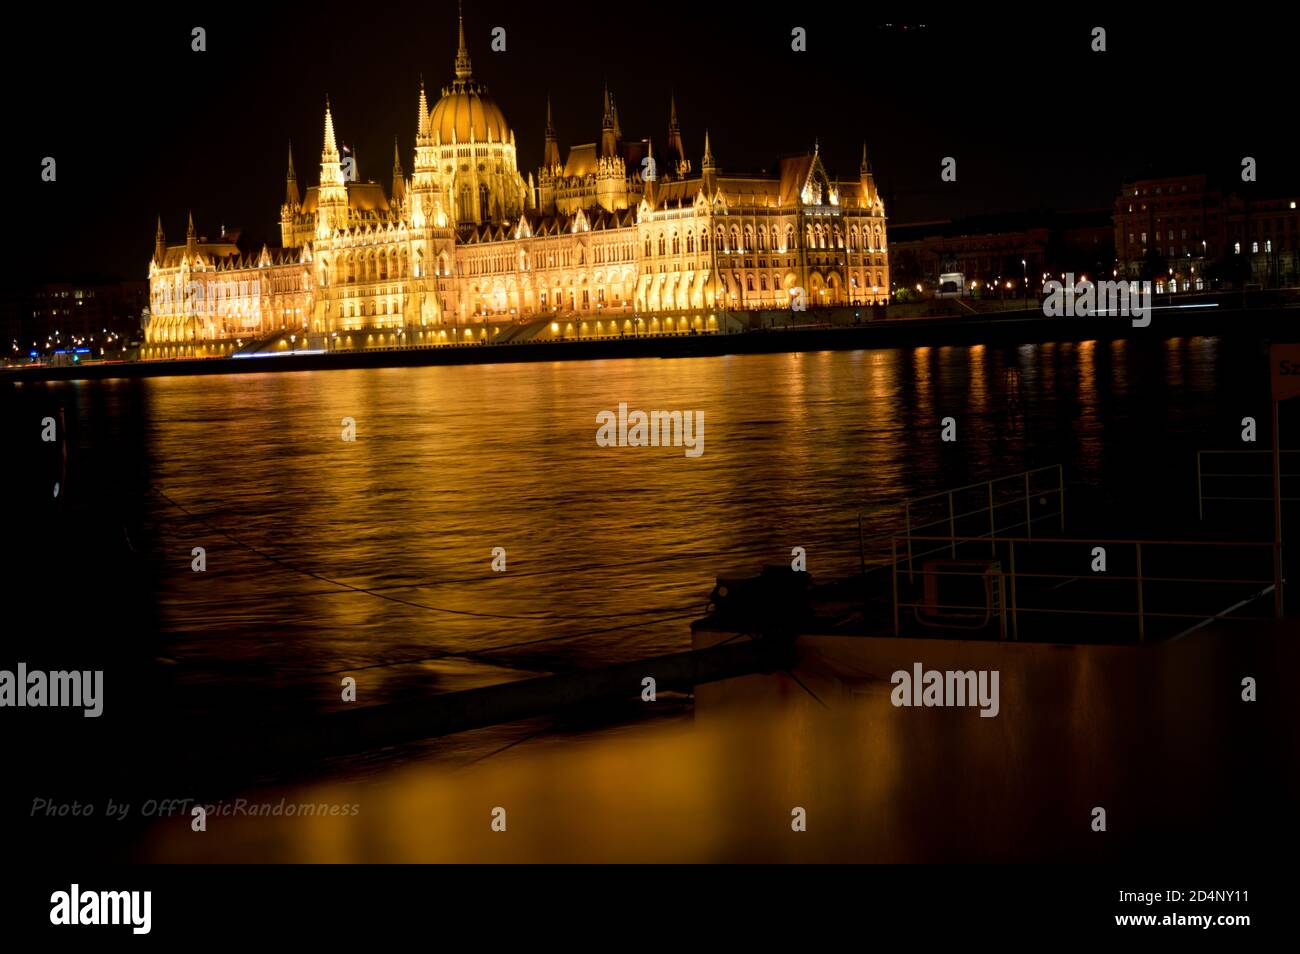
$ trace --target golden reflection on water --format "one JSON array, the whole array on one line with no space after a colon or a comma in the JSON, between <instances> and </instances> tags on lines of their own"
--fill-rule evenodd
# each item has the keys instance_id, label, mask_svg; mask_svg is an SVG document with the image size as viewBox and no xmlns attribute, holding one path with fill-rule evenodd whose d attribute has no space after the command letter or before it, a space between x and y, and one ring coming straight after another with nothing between
<instances>
[{"instance_id":1,"label":"golden reflection on water","mask_svg":"<svg viewBox=\"0 0 1300 954\"><path fill-rule=\"evenodd\" d=\"M1108 396L1127 388L1126 351L1117 343L1103 365L1093 341L1069 348L1049 344L998 350L985 346L749 356L673 361L606 361L339 371L145 380L148 479L192 513L189 518L159 498L149 499L161 565L159 602L180 678L255 686L276 680L324 705L338 705L337 672L365 665L364 701L466 687L508 675L489 660L436 658L445 651L476 652L530 642L526 656L507 648L498 658L532 670L615 661L682 647L686 622L663 618L698 611L717 574L788 561L792 546L805 546L819 578L853 572L858 563L857 513L869 538L897 525L904 499L1045 463L1074 461L1093 477L1102 471ZM680 447L598 448L595 415L622 403L632 409L704 412L704 454L688 459ZM1196 385L1213 386L1213 343L1198 348ZM951 414L962 421L957 445L940 445L938 419ZM194 546L207 548L208 572L189 572ZM357 594L295 569L392 597ZM490 568L495 547L507 551L506 573ZM356 442L342 440L344 419L355 420ZM587 638L572 634L622 626Z\"/></svg>"},{"instance_id":2,"label":"golden reflection on water","mask_svg":"<svg viewBox=\"0 0 1300 954\"><path fill-rule=\"evenodd\" d=\"M225 815L208 822L220 835L193 836L187 815L153 825L141 850L142 860L169 862L259 858L290 862L947 861L1104 860L1135 832L1215 816L1219 771L1233 743L1224 726L1231 695L1212 696L1208 688L1243 642L1229 632L1199 638L1169 653L1130 647L1077 648L831 638L801 654L800 679L817 693L820 704L783 673L730 680L701 704L696 720L610 729L573 742L541 742L459 769L428 761L400 766L367 781L310 783L246 794L248 805L357 806L355 815L305 817ZM1000 670L1000 714L986 720L973 707L901 708L892 705L889 672L916 658L932 668ZM1196 704L1152 694L1153 684L1206 687L1207 697ZM1092 809L1107 806L1114 834L1102 839L1091 830ZM806 831L791 827L796 808L806 812ZM505 831L492 829L497 809L504 809ZM1195 745L1197 758L1175 756Z\"/></svg>"}]
</instances>

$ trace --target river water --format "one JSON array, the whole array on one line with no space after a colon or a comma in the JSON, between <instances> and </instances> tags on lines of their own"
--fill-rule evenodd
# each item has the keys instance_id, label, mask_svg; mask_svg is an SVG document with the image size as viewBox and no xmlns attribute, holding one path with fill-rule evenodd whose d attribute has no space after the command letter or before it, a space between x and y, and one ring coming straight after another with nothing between
<instances>
[{"instance_id":1,"label":"river water","mask_svg":"<svg viewBox=\"0 0 1300 954\"><path fill-rule=\"evenodd\" d=\"M337 698L338 673L353 672L369 701L462 688L527 671L594 665L684 648L716 575L789 560L792 547L803 547L815 578L848 573L888 551L870 539L860 555L857 519L866 538L901 526L905 499L1033 467L1062 464L1065 480L1121 524L1156 507L1179 521L1194 504L1195 447L1239 447L1242 416L1269 419L1257 345L1198 338L1165 341L927 348L707 358L355 370L27 385L14 390L25 415L64 406L72 442L64 497L102 523L118 525L139 560L162 638L159 657L188 683L254 690L293 684L325 705ZM704 413L704 451L693 458L682 447L598 447L596 415L619 406ZM956 421L956 441L939 439L944 417ZM193 570L195 547L205 550L206 570ZM494 549L504 549L505 571L494 570ZM343 440L346 418L355 422L355 441Z\"/></svg>"},{"instance_id":2,"label":"river water","mask_svg":"<svg viewBox=\"0 0 1300 954\"><path fill-rule=\"evenodd\" d=\"M1257 340L1184 338L644 360L326 371L3 386L0 403L8 446L22 449L4 462L11 563L4 581L13 663L106 670L106 717L92 722L41 715L14 764L27 760L32 785L12 797L19 813L35 795L114 794L123 757L131 755L135 798L169 795L167 758L140 747L156 725L182 737L155 740L157 751L172 752L192 723L239 710L296 714L341 707L341 681L355 678L358 704L373 704L689 648L689 621L701 616L716 576L790 561L792 548L803 547L813 577L827 579L888 558L887 534L902 527L906 499L1031 468L1062 465L1072 530L1120 537L1155 536L1196 527L1196 448L1240 448L1243 416L1259 420L1258 448L1269 446L1267 376ZM597 414L629 410L703 412L703 454L689 457L684 447L604 447L597 443ZM453 736L419 748L420 764L461 764L533 736L530 723ZM66 466L54 444L37 441L44 417L63 414L69 441ZM1267 513L1244 511L1237 536L1267 534ZM33 836L76 838L74 826L45 827ZM390 770L382 755L358 766L382 776ZM956 440L942 441L942 418L953 418ZM26 625L14 623L16 606L33 610ZM64 757L73 747L96 767ZM130 721L113 720L130 698Z\"/></svg>"}]
</instances>

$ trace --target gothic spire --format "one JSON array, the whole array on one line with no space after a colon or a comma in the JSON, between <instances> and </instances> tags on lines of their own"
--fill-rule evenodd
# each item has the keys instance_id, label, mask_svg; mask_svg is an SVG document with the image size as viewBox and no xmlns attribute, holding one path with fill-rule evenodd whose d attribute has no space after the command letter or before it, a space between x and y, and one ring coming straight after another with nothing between
<instances>
[{"instance_id":1,"label":"gothic spire","mask_svg":"<svg viewBox=\"0 0 1300 954\"><path fill-rule=\"evenodd\" d=\"M338 162L338 153L334 127L328 95L326 99L324 145L321 162L332 161Z\"/></svg>"},{"instance_id":2,"label":"gothic spire","mask_svg":"<svg viewBox=\"0 0 1300 954\"><path fill-rule=\"evenodd\" d=\"M394 137L394 152L393 181L391 195L393 202L400 205L405 197L405 180L400 160L400 152L397 137Z\"/></svg>"},{"instance_id":3,"label":"gothic spire","mask_svg":"<svg viewBox=\"0 0 1300 954\"><path fill-rule=\"evenodd\" d=\"M290 140L288 155L288 165L286 183L286 204L292 207L300 206L300 196L297 183L297 178L293 158L292 145Z\"/></svg>"},{"instance_id":4,"label":"gothic spire","mask_svg":"<svg viewBox=\"0 0 1300 954\"><path fill-rule=\"evenodd\" d=\"M557 167L561 164L557 137L553 122L551 102L548 92L546 104L546 123L544 135L544 151L542 168L549 170Z\"/></svg>"},{"instance_id":5,"label":"gothic spire","mask_svg":"<svg viewBox=\"0 0 1300 954\"><path fill-rule=\"evenodd\" d=\"M418 108L419 112L419 117L417 127L417 137L423 136L425 132L425 128L428 122L429 114L428 103L422 76L421 78Z\"/></svg>"},{"instance_id":6,"label":"gothic spire","mask_svg":"<svg viewBox=\"0 0 1300 954\"><path fill-rule=\"evenodd\" d=\"M685 152L681 137L680 125L678 119L675 101L675 94L670 99L670 119L667 142L666 159L669 165L669 171L675 173L681 171L677 168L686 158Z\"/></svg>"},{"instance_id":7,"label":"gothic spire","mask_svg":"<svg viewBox=\"0 0 1300 954\"><path fill-rule=\"evenodd\" d=\"M471 62L465 38L463 16L463 3L458 0L458 49L455 61L455 71L457 80L462 81L468 80L471 76Z\"/></svg>"}]
</instances>

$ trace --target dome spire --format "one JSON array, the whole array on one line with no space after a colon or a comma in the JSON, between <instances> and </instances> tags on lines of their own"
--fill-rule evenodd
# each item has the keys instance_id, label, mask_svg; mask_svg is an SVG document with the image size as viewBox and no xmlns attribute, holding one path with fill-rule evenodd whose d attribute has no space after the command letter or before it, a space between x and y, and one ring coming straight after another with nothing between
<instances>
[{"instance_id":1,"label":"dome spire","mask_svg":"<svg viewBox=\"0 0 1300 954\"><path fill-rule=\"evenodd\" d=\"M458 0L458 49L455 61L455 71L457 79L461 81L468 80L471 76L471 62L465 39L463 16L463 3Z\"/></svg>"}]
</instances>

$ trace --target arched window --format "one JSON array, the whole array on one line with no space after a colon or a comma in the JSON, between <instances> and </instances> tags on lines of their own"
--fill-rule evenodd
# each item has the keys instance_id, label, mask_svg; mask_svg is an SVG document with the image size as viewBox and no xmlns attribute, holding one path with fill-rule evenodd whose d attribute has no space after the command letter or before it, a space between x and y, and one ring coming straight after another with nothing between
<instances>
[{"instance_id":1,"label":"arched window","mask_svg":"<svg viewBox=\"0 0 1300 954\"><path fill-rule=\"evenodd\" d=\"M795 228L792 226L787 226L786 233L786 247L787 251L794 251L797 247Z\"/></svg>"},{"instance_id":2,"label":"arched window","mask_svg":"<svg viewBox=\"0 0 1300 954\"><path fill-rule=\"evenodd\" d=\"M644 254L648 257L652 255L652 241L648 236L645 240Z\"/></svg>"},{"instance_id":3,"label":"arched window","mask_svg":"<svg viewBox=\"0 0 1300 954\"><path fill-rule=\"evenodd\" d=\"M675 232L672 233L672 253L675 255L680 253L680 243L678 234Z\"/></svg>"},{"instance_id":4,"label":"arched window","mask_svg":"<svg viewBox=\"0 0 1300 954\"><path fill-rule=\"evenodd\" d=\"M746 288L748 292L753 292L754 290L753 278L752 275L746 275Z\"/></svg>"},{"instance_id":5,"label":"arched window","mask_svg":"<svg viewBox=\"0 0 1300 954\"><path fill-rule=\"evenodd\" d=\"M666 241L664 233L661 232L658 237L658 253L661 257L666 254Z\"/></svg>"},{"instance_id":6,"label":"arched window","mask_svg":"<svg viewBox=\"0 0 1300 954\"><path fill-rule=\"evenodd\" d=\"M489 192L486 184L479 185L479 215L480 221L485 222L489 221L490 217L489 200Z\"/></svg>"},{"instance_id":7,"label":"arched window","mask_svg":"<svg viewBox=\"0 0 1300 954\"><path fill-rule=\"evenodd\" d=\"M760 287L762 291L766 292L768 289L767 276L763 274L760 278Z\"/></svg>"},{"instance_id":8,"label":"arched window","mask_svg":"<svg viewBox=\"0 0 1300 954\"><path fill-rule=\"evenodd\" d=\"M692 254L694 251L694 246L695 242L693 233L688 232L686 236L686 250L687 254Z\"/></svg>"},{"instance_id":9,"label":"arched window","mask_svg":"<svg viewBox=\"0 0 1300 954\"><path fill-rule=\"evenodd\" d=\"M709 235L707 230L702 230L700 236L700 248L701 252L709 252Z\"/></svg>"},{"instance_id":10,"label":"arched window","mask_svg":"<svg viewBox=\"0 0 1300 954\"><path fill-rule=\"evenodd\" d=\"M766 229L761 227L760 227L757 234L757 247L759 251L764 251L766 248Z\"/></svg>"}]
</instances>

